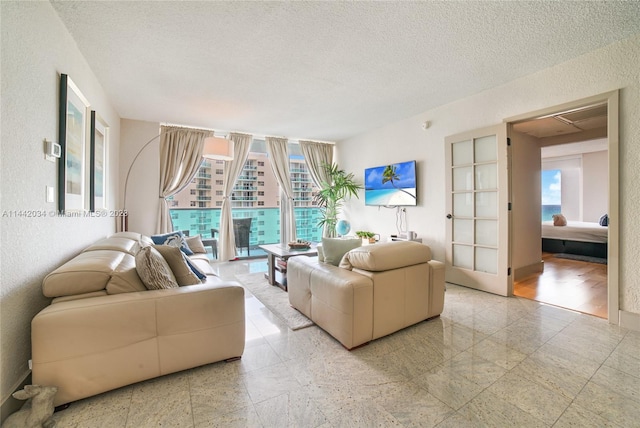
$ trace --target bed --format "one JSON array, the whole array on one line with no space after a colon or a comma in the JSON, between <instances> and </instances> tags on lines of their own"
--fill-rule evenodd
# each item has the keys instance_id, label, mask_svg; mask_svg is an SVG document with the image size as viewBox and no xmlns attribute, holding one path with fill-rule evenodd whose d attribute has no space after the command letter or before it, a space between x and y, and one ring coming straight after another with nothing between
<instances>
[{"instance_id":1,"label":"bed","mask_svg":"<svg viewBox=\"0 0 640 428\"><path fill-rule=\"evenodd\" d=\"M542 251L553 253L564 253L606 258L607 254L608 230L607 226L600 226L599 223L568 221L566 226L554 226L552 221L542 222Z\"/></svg>"}]
</instances>

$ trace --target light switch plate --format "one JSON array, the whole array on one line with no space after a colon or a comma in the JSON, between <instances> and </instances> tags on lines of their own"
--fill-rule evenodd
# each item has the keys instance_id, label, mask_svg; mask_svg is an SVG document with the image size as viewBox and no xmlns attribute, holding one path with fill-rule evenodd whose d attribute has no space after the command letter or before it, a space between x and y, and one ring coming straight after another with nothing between
<instances>
[{"instance_id":1,"label":"light switch plate","mask_svg":"<svg viewBox=\"0 0 640 428\"><path fill-rule=\"evenodd\" d=\"M55 197L54 191L54 187L50 186L46 186L46 202L54 202L54 195Z\"/></svg>"}]
</instances>

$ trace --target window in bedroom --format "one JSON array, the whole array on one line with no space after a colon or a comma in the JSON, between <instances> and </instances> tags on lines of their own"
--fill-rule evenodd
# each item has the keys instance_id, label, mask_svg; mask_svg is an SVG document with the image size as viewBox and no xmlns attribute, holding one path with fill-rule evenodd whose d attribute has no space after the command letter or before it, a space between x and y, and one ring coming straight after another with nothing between
<instances>
[{"instance_id":1,"label":"window in bedroom","mask_svg":"<svg viewBox=\"0 0 640 428\"><path fill-rule=\"evenodd\" d=\"M541 176L541 185L542 193L541 197L542 203L542 221L551 221L554 214L561 214L561 170L557 169L553 169L551 170L543 170Z\"/></svg>"}]
</instances>

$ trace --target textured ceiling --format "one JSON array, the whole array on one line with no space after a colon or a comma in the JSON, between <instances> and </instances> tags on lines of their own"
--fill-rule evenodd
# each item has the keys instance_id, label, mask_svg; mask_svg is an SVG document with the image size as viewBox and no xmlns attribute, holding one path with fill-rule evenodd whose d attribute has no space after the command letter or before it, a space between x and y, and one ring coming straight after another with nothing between
<instances>
[{"instance_id":1,"label":"textured ceiling","mask_svg":"<svg viewBox=\"0 0 640 428\"><path fill-rule=\"evenodd\" d=\"M122 118L182 124L227 131L242 131L270 135L337 141L524 76L640 33L640 2L238 2L153 2L51 1Z\"/></svg>"}]
</instances>

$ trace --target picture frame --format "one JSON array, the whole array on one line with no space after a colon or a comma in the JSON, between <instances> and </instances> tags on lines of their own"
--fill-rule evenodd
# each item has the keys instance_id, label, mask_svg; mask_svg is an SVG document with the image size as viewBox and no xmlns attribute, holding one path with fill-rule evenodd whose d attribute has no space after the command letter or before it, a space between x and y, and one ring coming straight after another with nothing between
<instances>
[{"instance_id":1,"label":"picture frame","mask_svg":"<svg viewBox=\"0 0 640 428\"><path fill-rule=\"evenodd\" d=\"M70 211L83 211L85 207L86 153L88 126L88 116L90 104L69 76L61 73L60 80L59 115L59 143L61 147L61 154L58 164L58 210L61 214Z\"/></svg>"},{"instance_id":2,"label":"picture frame","mask_svg":"<svg viewBox=\"0 0 640 428\"><path fill-rule=\"evenodd\" d=\"M90 114L90 158L89 163L90 167L89 176L89 200L91 212L102 211L107 210L107 197L108 193L107 188L108 180L107 176L108 164L109 128L105 122L93 109Z\"/></svg>"}]
</instances>

